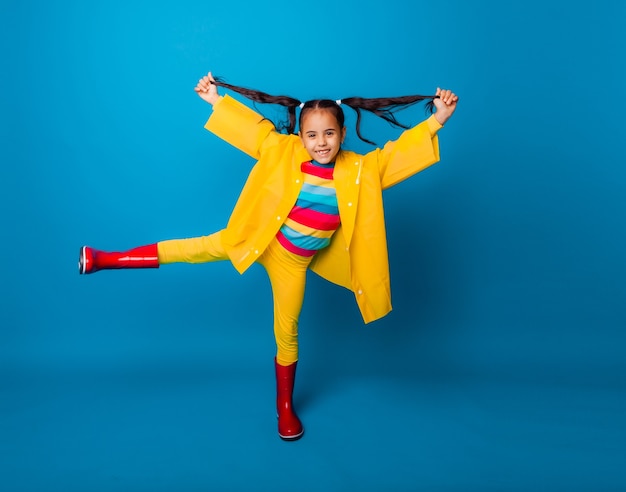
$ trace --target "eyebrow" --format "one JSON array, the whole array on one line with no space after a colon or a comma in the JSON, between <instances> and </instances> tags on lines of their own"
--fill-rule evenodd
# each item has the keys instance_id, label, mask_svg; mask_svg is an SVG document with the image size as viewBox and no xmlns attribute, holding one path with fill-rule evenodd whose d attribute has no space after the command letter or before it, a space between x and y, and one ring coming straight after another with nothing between
<instances>
[{"instance_id":1,"label":"eyebrow","mask_svg":"<svg viewBox=\"0 0 626 492\"><path fill-rule=\"evenodd\" d=\"M324 130L322 130L323 132L330 131L338 131L334 128L328 128ZM316 131L314 130L305 130L305 133L316 133Z\"/></svg>"}]
</instances>

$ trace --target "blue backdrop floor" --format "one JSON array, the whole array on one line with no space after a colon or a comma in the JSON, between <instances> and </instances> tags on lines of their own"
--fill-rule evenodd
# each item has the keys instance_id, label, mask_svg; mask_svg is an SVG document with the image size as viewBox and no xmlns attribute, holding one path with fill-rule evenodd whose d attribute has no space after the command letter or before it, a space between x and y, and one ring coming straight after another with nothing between
<instances>
[{"instance_id":1,"label":"blue backdrop floor","mask_svg":"<svg viewBox=\"0 0 626 492\"><path fill-rule=\"evenodd\" d=\"M301 364L295 399L307 431L300 441L285 444L276 436L272 366L227 368L217 364L192 362L185 365L154 364L148 367L46 368L3 367L1 374L2 435L0 472L5 492L30 491L200 490L241 491L441 490L484 491L625 490L623 416L626 410L623 388L566 386L537 382L490 381L475 375L424 376L405 374L392 378L351 377L321 380L314 365Z\"/></svg>"}]
</instances>

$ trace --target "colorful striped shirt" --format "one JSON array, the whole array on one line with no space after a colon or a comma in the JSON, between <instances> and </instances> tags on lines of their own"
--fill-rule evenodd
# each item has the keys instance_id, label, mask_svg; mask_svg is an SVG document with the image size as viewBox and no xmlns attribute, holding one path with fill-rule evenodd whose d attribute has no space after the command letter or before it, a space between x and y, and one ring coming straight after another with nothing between
<instances>
[{"instance_id":1,"label":"colorful striped shirt","mask_svg":"<svg viewBox=\"0 0 626 492\"><path fill-rule=\"evenodd\" d=\"M334 163L326 164L320 164L315 161L303 162L301 167L304 177L304 182L296 203L277 234L277 239L285 249L300 256L308 257L312 256L319 250L327 247L333 234L340 225L340 220L335 188L333 180Z\"/></svg>"}]
</instances>

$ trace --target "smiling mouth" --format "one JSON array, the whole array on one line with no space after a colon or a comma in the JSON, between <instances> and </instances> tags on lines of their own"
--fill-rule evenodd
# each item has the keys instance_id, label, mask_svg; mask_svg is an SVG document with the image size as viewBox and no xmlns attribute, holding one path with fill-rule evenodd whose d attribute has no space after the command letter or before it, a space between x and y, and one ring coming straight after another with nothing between
<instances>
[{"instance_id":1,"label":"smiling mouth","mask_svg":"<svg viewBox=\"0 0 626 492\"><path fill-rule=\"evenodd\" d=\"M325 155L329 153L330 151L330 149L323 149L325 150L320 150L316 151L317 153L321 155Z\"/></svg>"}]
</instances>

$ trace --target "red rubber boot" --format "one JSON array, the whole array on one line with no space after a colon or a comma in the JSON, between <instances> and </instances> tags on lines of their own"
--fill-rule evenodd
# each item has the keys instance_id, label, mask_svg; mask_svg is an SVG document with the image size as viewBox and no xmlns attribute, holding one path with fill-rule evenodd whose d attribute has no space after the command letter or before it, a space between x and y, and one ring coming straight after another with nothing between
<instances>
[{"instance_id":1,"label":"red rubber boot","mask_svg":"<svg viewBox=\"0 0 626 492\"><path fill-rule=\"evenodd\" d=\"M125 252L105 252L84 245L80 250L79 260L78 265L80 274L90 274L100 270L109 269L148 268L159 268L157 244L150 245L134 248Z\"/></svg>"},{"instance_id":2,"label":"red rubber boot","mask_svg":"<svg viewBox=\"0 0 626 492\"><path fill-rule=\"evenodd\" d=\"M304 431L303 427L293 408L292 397L294 385L296 368L297 362L287 366L280 365L275 359L277 390L278 434L284 440L297 440L303 435Z\"/></svg>"}]
</instances>

